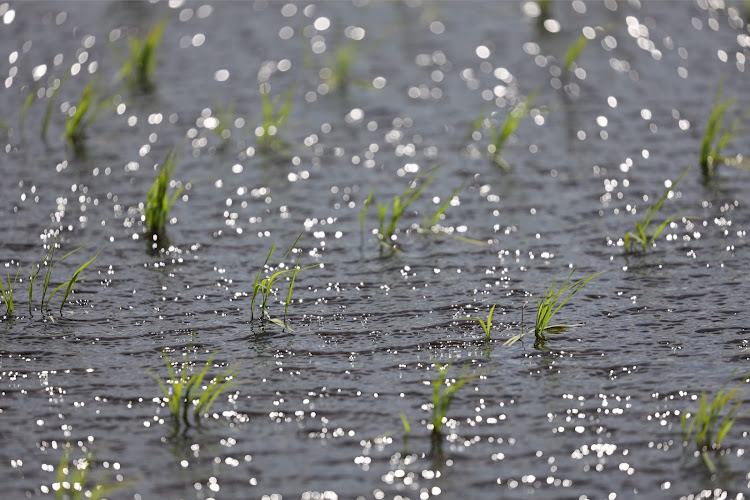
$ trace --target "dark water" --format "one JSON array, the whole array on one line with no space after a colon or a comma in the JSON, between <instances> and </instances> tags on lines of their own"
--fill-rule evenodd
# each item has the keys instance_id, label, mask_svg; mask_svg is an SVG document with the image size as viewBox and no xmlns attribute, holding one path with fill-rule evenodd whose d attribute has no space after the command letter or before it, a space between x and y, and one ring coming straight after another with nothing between
<instances>
[{"instance_id":1,"label":"dark water","mask_svg":"<svg viewBox=\"0 0 750 500\"><path fill-rule=\"evenodd\" d=\"M750 174L724 166L716 183L703 185L697 163L700 141L720 80L725 97L737 96L729 118L740 117L750 106L746 65L750 43L741 2L610 2L555 2L547 30L525 14L522 2L189 3L15 2L0 4L3 81L0 117L12 130L3 135L0 262L14 273L21 262L15 314L0 321L0 480L7 498L39 497L52 486L65 442L94 453L92 475L102 481L125 480L114 498L679 498L739 498L750 490L747 409L738 416L714 476L681 443L680 414L697 406L696 396L738 384L748 371L747 277ZM217 416L176 435L152 372L166 378L163 349L173 358L241 365L239 380L211 409ZM274 267L301 232L301 266L321 265L298 275L288 318L294 333L251 319L250 297L255 276L275 241ZM524 303L527 328L537 296L574 266L581 277L606 269L559 311L561 322L586 324L554 338L543 352L527 340L506 348L501 344L518 330ZM154 166L187 136L176 178L190 187L172 209L171 248L158 254L147 252L139 208L154 177ZM370 230L378 226L375 205L370 207L363 246L358 216L370 190L381 204L402 193L410 179L439 163L439 175L404 217L397 235L401 253L382 252ZM133 96L117 79L129 32L143 32L167 16L154 94ZM55 267L52 282L61 283L101 247L101 255L82 274L60 318L61 291L52 300L52 318L39 312L38 293L28 314L28 276L58 232L62 252L89 245ZM506 175L485 157L486 137L472 142L470 127L481 111L506 111L537 88L534 109L506 146L503 156L514 169ZM260 77L275 95L293 87L295 105L283 136L295 145L288 155L260 155L253 132L261 116ZM85 155L75 157L61 138L65 111L94 77L121 108L103 110L88 130ZM661 213L693 216L670 224L647 255L625 257L618 241L686 168L693 166ZM427 426L436 363L451 362L450 376L478 375L455 395L442 440L432 441ZM322 89L318 73L355 30L365 29L347 92ZM39 139L48 98L33 99L22 131L18 125L29 93L50 87L79 61L78 73L67 80L53 105L47 144ZM488 243L480 246L446 236L405 231L464 185L440 224L455 235ZM233 104L236 123L227 146L203 125L216 103ZM601 25L567 77L560 68L567 46ZM484 342L479 324L457 320L464 315L484 316L496 302L491 342ZM283 316L286 281L270 306L273 316ZM746 152L746 131L727 149L730 154ZM413 430L405 440L399 412L406 414Z\"/></svg>"}]
</instances>

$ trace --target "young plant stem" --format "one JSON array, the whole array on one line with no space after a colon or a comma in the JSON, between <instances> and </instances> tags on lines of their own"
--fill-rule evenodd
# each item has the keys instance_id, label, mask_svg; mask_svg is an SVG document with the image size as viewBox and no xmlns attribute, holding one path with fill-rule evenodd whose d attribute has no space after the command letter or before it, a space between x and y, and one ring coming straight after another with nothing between
<instances>
[{"instance_id":1,"label":"young plant stem","mask_svg":"<svg viewBox=\"0 0 750 500\"><path fill-rule=\"evenodd\" d=\"M234 384L238 371L238 364L234 364L221 371L211 380L207 386L202 387L203 381L212 365L215 353L211 354L203 367L196 373L188 376L189 364L186 360L181 365L179 377L175 372L166 352L163 353L169 376L168 380L163 380L153 373L149 372L159 385L168 408L176 426L179 427L180 420L188 428L191 424L190 416L193 415L193 422L199 423L202 416L207 414L213 404L220 395Z\"/></svg>"},{"instance_id":2,"label":"young plant stem","mask_svg":"<svg viewBox=\"0 0 750 500\"><path fill-rule=\"evenodd\" d=\"M724 156L722 152L743 130L739 117L723 128L724 117L728 109L734 102L734 97L722 101L723 79L719 85L713 107L708 119L705 132L701 142L699 161L704 182L709 181L717 175L719 164L723 163L738 166L743 165L732 158ZM744 117L750 116L750 111Z\"/></svg>"},{"instance_id":3,"label":"young plant stem","mask_svg":"<svg viewBox=\"0 0 750 500\"><path fill-rule=\"evenodd\" d=\"M181 184L169 197L169 189L175 169L179 163L180 159L177 152L174 147L169 150L163 163L159 169L157 176L147 194L147 200L144 213L145 219L147 236L152 240L166 240L166 236L165 225L168 219L170 211L184 188Z\"/></svg>"},{"instance_id":4,"label":"young plant stem","mask_svg":"<svg viewBox=\"0 0 750 500\"><path fill-rule=\"evenodd\" d=\"M154 75L158 59L158 51L164 31L166 26L167 18L165 17L157 24L142 38L137 37L133 37L129 39L130 54L128 59L123 66L121 70L121 74L129 88L134 91L147 94L153 92L155 88Z\"/></svg>"},{"instance_id":5,"label":"young plant stem","mask_svg":"<svg viewBox=\"0 0 750 500\"><path fill-rule=\"evenodd\" d=\"M10 316L14 311L13 293L14 289L21 267L19 266L13 282L10 281L10 276L8 272L7 277L7 290L3 284L2 279L0 279L0 289L6 307L6 311L5 316Z\"/></svg>"},{"instance_id":6,"label":"young plant stem","mask_svg":"<svg viewBox=\"0 0 750 500\"><path fill-rule=\"evenodd\" d=\"M721 444L736 421L735 414L744 401L737 394L740 384L727 391L723 387L709 405L705 391L701 393L700 403L696 412L683 412L681 419L681 424L683 445L687 446L690 441L694 441L696 450L700 452L706 465L713 474L716 470L708 454L709 451L717 451L721 448ZM724 409L730 405L732 407L725 413Z\"/></svg>"},{"instance_id":7,"label":"young plant stem","mask_svg":"<svg viewBox=\"0 0 750 500\"><path fill-rule=\"evenodd\" d=\"M522 319L521 332L507 340L504 345L509 346L520 340L527 334L533 332L535 336L535 342L534 347L538 349L545 349L548 339L547 335L561 333L569 328L581 326L583 324L549 324L562 307L566 303L587 284L594 278L605 271L598 272L573 282L570 280L576 269L574 268L571 272L558 287L557 283L558 273L555 277L543 296L537 298L537 310L534 328L526 331L523 324L523 312L525 305L522 309Z\"/></svg>"},{"instance_id":8,"label":"young plant stem","mask_svg":"<svg viewBox=\"0 0 750 500\"><path fill-rule=\"evenodd\" d=\"M490 340L491 329L492 323L492 316L495 310L496 304L493 304L489 312L486 322L478 317L464 317L458 318L462 320L467 320L479 322L485 334L485 339Z\"/></svg>"},{"instance_id":9,"label":"young plant stem","mask_svg":"<svg viewBox=\"0 0 750 500\"><path fill-rule=\"evenodd\" d=\"M624 248L626 253L633 253L637 252L644 253L653 246L656 239L669 224L679 218L679 213L665 219L654 229L650 229L650 225L666 200L677 185L685 176L689 172L690 167L681 174L675 182L671 184L656 203L648 208L642 222L635 221L634 224L636 228L635 232L629 231L624 236ZM639 244L638 249L633 248L633 243Z\"/></svg>"},{"instance_id":10,"label":"young plant stem","mask_svg":"<svg viewBox=\"0 0 750 500\"><path fill-rule=\"evenodd\" d=\"M448 382L447 375L451 363L444 364L434 363L434 366L438 369L438 374L432 383L433 392L432 397L432 416L430 421L432 428L432 432L433 436L441 436L443 424L454 398L456 394L462 387L475 378L475 375L468 376L465 369L457 379Z\"/></svg>"}]
</instances>

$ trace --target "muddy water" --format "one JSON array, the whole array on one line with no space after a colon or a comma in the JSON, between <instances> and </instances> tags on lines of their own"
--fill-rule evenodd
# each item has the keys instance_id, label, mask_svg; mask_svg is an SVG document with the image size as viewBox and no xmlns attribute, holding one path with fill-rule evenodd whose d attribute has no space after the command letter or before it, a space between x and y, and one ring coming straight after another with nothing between
<instances>
[{"instance_id":1,"label":"muddy water","mask_svg":"<svg viewBox=\"0 0 750 500\"><path fill-rule=\"evenodd\" d=\"M531 5L514 2L197 3L14 2L0 4L0 43L4 78L0 114L11 130L3 135L0 262L14 272L22 264L14 314L0 321L0 476L7 498L38 497L51 489L65 442L93 453L92 475L102 482L124 482L113 498L620 498L737 497L750 489L747 413L738 416L713 475L681 442L680 414L697 406L696 396L739 383L748 369L747 195L750 177L743 169L722 168L718 181L704 186L696 163L703 130L721 79L725 97L736 96L732 119L750 107L746 66L750 43L741 8L718 9L703 2L578 2L553 3L553 20L540 27ZM173 359L241 363L238 383L215 402L215 417L188 428L173 426L150 371L166 378L163 350ZM287 319L294 333L251 318L252 284L272 245L279 245L269 264L276 266L300 233L300 266L319 265L298 275ZM535 350L532 341L503 346L531 317L536 299L562 269L565 276L573 266L581 276L605 270L560 310L561 322L585 324L553 338L546 350ZM138 209L167 150L185 140L176 178L188 187L172 210L169 249L149 253ZM399 253L383 252L371 232L378 224L374 203L360 232L360 210L371 189L380 204L402 193L411 179L440 163L439 174L400 222ZM130 34L140 33L167 18L153 95L132 95L117 78ZM62 253L88 245L56 266L51 279L56 287L102 247L100 257L83 272L60 317L61 292L52 299L51 315L40 312L38 288L29 314L28 287L30 267L42 260L57 231ZM503 150L512 172L504 173L486 158L487 136L471 138L471 125L482 112L498 111L499 116L537 89L533 109ZM691 215L669 226L646 255L625 256L617 241L680 174L693 164L660 215ZM270 85L271 96L293 87L292 117L280 133L293 147L279 155L260 154L254 132L262 115L258 79ZM89 127L85 154L75 157L62 139L65 113L93 78L112 101ZM451 376L476 375L455 397L442 438L432 440L427 425L437 363L449 363ZM364 29L346 92L321 86L320 70ZM407 231L463 184L440 224L450 235ZM205 126L217 103L235 108L227 146ZM566 50L583 33L593 37L568 74L561 66ZM52 105L46 144L39 136L53 82L73 70ZM496 302L491 341L463 315L485 316ZM282 317L288 282L283 282L269 311ZM40 89L20 130L26 96ZM744 152L746 131L728 150ZM412 433L405 435L399 412L409 419Z\"/></svg>"}]
</instances>

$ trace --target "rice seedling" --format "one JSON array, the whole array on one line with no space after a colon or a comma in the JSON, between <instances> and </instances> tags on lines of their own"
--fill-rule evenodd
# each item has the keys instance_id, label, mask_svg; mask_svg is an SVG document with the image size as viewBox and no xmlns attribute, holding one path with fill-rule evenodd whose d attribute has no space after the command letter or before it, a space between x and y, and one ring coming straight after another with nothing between
<instances>
[{"instance_id":1,"label":"rice seedling","mask_svg":"<svg viewBox=\"0 0 750 500\"><path fill-rule=\"evenodd\" d=\"M53 290L46 304L48 305L52 298L58 291L64 287L66 287L61 303L59 313L62 315L67 298L76 282L78 281L80 273L94 261L98 257L102 250L100 249L94 256L79 267L73 274L70 280L61 284Z\"/></svg>"},{"instance_id":2,"label":"rice seedling","mask_svg":"<svg viewBox=\"0 0 750 500\"><path fill-rule=\"evenodd\" d=\"M210 379L207 385L203 385L209 370L212 366L215 353L211 354L203 367L189 376L189 367L190 363L186 361L180 364L179 373L174 369L166 352L163 352L164 357L168 372L169 378L164 380L154 374L149 372L159 385L163 395L163 401L168 408L177 429L182 421L185 427L200 423L200 418L207 415L217 398L224 392L235 384L238 371L238 364L227 367Z\"/></svg>"},{"instance_id":3,"label":"rice seedling","mask_svg":"<svg viewBox=\"0 0 750 500\"><path fill-rule=\"evenodd\" d=\"M64 130L64 137L67 143L72 146L74 152L78 155L82 153L84 148L84 140L86 137L86 129L94 120L99 112L107 106L108 102L106 99L98 101L94 86L96 82L92 81L84 87L78 104L70 107L65 123Z\"/></svg>"},{"instance_id":4,"label":"rice seedling","mask_svg":"<svg viewBox=\"0 0 750 500\"><path fill-rule=\"evenodd\" d=\"M93 262L97 258L101 251L97 252L94 256L78 268L73 274L71 279L57 286L47 299L47 291L49 290L53 267L86 246L81 245L55 261L54 254L57 247L57 235L46 254L41 264L32 269L29 284L29 313L32 314L33 292L36 281L41 272L42 268L46 266L46 270L42 287L42 295L40 303L40 310L44 312L48 311L50 302L56 293L64 287L67 287L64 294L60 309L60 314L62 314L66 300L73 287L78 280L81 272Z\"/></svg>"},{"instance_id":5,"label":"rice seedling","mask_svg":"<svg viewBox=\"0 0 750 500\"><path fill-rule=\"evenodd\" d=\"M456 379L449 380L447 376L451 363L444 364L434 363L438 371L436 378L432 382L433 393L432 398L432 413L430 421L433 436L437 436L441 435L442 427L447 420L447 414L457 392L465 385L476 377L476 375L467 375L466 370L462 371L461 375Z\"/></svg>"},{"instance_id":6,"label":"rice seedling","mask_svg":"<svg viewBox=\"0 0 750 500\"><path fill-rule=\"evenodd\" d=\"M165 226L171 209L182 191L183 186L179 184L170 197L169 188L173 183L172 178L180 158L174 147L168 151L164 161L158 171L157 175L148 192L144 213L144 218L147 236L154 241L166 241L166 235Z\"/></svg>"},{"instance_id":7,"label":"rice seedling","mask_svg":"<svg viewBox=\"0 0 750 500\"><path fill-rule=\"evenodd\" d=\"M742 162L734 158L723 156L722 151L744 130L741 126L742 118L737 118L724 128L724 118L728 109L733 103L735 99L731 98L722 101L723 80L719 85L713 107L708 119L705 132L701 142L699 161L704 181L712 179L717 173L719 164L723 163L735 166L743 166ZM750 116L748 112L745 117Z\"/></svg>"},{"instance_id":8,"label":"rice seedling","mask_svg":"<svg viewBox=\"0 0 750 500\"><path fill-rule=\"evenodd\" d=\"M214 99L214 114L204 120L204 126L213 133L218 136L221 141L221 148L226 148L231 137L231 127L234 121L234 103L232 102L225 107L216 99Z\"/></svg>"},{"instance_id":9,"label":"rice seedling","mask_svg":"<svg viewBox=\"0 0 750 500\"><path fill-rule=\"evenodd\" d=\"M338 49L329 61L328 66L320 70L320 74L323 81L331 91L338 90L345 94L352 83L362 87L370 87L371 83L367 79L354 78L351 74L352 67L355 61L359 58L358 49L361 43L361 39L357 40L355 39Z\"/></svg>"},{"instance_id":10,"label":"rice seedling","mask_svg":"<svg viewBox=\"0 0 750 500\"><path fill-rule=\"evenodd\" d=\"M10 276L8 272L7 277L7 289L3 284L2 279L0 279L0 292L2 292L2 297L6 307L5 317L10 316L14 311L13 293L14 289L21 267L19 266L13 282L10 281Z\"/></svg>"},{"instance_id":11,"label":"rice seedling","mask_svg":"<svg viewBox=\"0 0 750 500\"><path fill-rule=\"evenodd\" d=\"M120 74L129 88L137 92L150 93L155 89L154 74L158 59L158 51L167 21L166 17L141 37L130 37L129 42L130 53L128 58L120 70Z\"/></svg>"},{"instance_id":12,"label":"rice seedling","mask_svg":"<svg viewBox=\"0 0 750 500\"><path fill-rule=\"evenodd\" d=\"M260 314L262 321L268 321L282 327L285 330L293 331L287 322L288 309L291 302L294 284L298 273L304 271L317 267L317 264L300 269L299 262L302 253L298 253L296 263L292 269L280 269L261 280L260 277L271 258L276 246L275 242L271 248L262 267L258 272L254 281L251 303L251 320L254 319L255 313L256 300L258 300L261 314ZM286 299L283 320L270 315L268 300L273 290L273 286L278 280L283 278L290 278L290 283ZM286 258L294 250L302 235L301 233L295 242L283 258Z\"/></svg>"},{"instance_id":13,"label":"rice seedling","mask_svg":"<svg viewBox=\"0 0 750 500\"><path fill-rule=\"evenodd\" d=\"M366 214L372 201L376 189L373 189L365 200L359 217L360 231L362 238L362 244L364 244L364 230L366 218Z\"/></svg>"},{"instance_id":14,"label":"rice seedling","mask_svg":"<svg viewBox=\"0 0 750 500\"><path fill-rule=\"evenodd\" d=\"M71 75L69 71L62 79L54 81L54 88L47 101L40 135L42 141L46 142L46 136L51 120L54 104L61 90ZM28 99L24 106L22 117L25 121L25 116L31 103Z\"/></svg>"},{"instance_id":15,"label":"rice seedling","mask_svg":"<svg viewBox=\"0 0 750 500\"><path fill-rule=\"evenodd\" d=\"M488 155L493 162L506 172L511 170L511 166L502 157L502 153L507 141L517 129L525 117L529 114L537 93L535 90L507 113L501 125L492 117L481 116L473 123L472 132L476 132L483 127L487 128L490 143L487 147Z\"/></svg>"},{"instance_id":16,"label":"rice seedling","mask_svg":"<svg viewBox=\"0 0 750 500\"><path fill-rule=\"evenodd\" d=\"M267 84L263 84L260 89L262 104L261 122L255 129L255 134L259 151L267 153L285 153L289 148L289 144L280 137L280 131L287 125L291 112L293 101L293 88L289 88L281 94L276 96L272 99L269 95L269 90Z\"/></svg>"},{"instance_id":17,"label":"rice seedling","mask_svg":"<svg viewBox=\"0 0 750 500\"><path fill-rule=\"evenodd\" d=\"M670 194L689 171L690 167L680 175L678 179L669 186L656 203L650 206L646 211L644 218L640 222L634 221L636 232L628 231L623 237L625 253L633 253L637 252L644 253L654 245L656 239L661 233L670 223L679 218L679 213L665 219L657 226L653 229L649 229L653 220Z\"/></svg>"},{"instance_id":18,"label":"rice seedling","mask_svg":"<svg viewBox=\"0 0 750 500\"><path fill-rule=\"evenodd\" d=\"M57 467L56 481L52 485L56 500L95 500L104 499L113 492L126 486L127 484L91 482L90 475L93 460L93 454L89 452L83 457L76 459L72 459L73 451L73 445L66 443L61 459Z\"/></svg>"},{"instance_id":19,"label":"rice seedling","mask_svg":"<svg viewBox=\"0 0 750 500\"><path fill-rule=\"evenodd\" d=\"M382 246L391 250L396 250L395 241L395 233L400 220L411 204L419 198L427 187L433 182L435 178L440 165L424 172L411 181L401 195L396 195L393 200L385 204L377 203L378 211L379 225L377 231L378 241ZM363 230L366 213L372 199L373 193L371 193L363 206L363 209L360 215L360 225ZM421 186L418 182L422 179Z\"/></svg>"},{"instance_id":20,"label":"rice seedling","mask_svg":"<svg viewBox=\"0 0 750 500\"><path fill-rule=\"evenodd\" d=\"M555 277L543 296L537 297L537 311L535 319L534 328L526 330L523 321L523 309L522 309L521 332L507 340L504 345L509 346L520 340L527 334L533 332L535 336L535 348L544 349L548 340L547 335L563 333L567 328L582 326L582 324L549 324L561 308L566 303L579 291L594 278L605 271L601 271L573 282L571 279L576 270L575 267L561 284L557 285L558 273Z\"/></svg>"},{"instance_id":21,"label":"rice seedling","mask_svg":"<svg viewBox=\"0 0 750 500\"><path fill-rule=\"evenodd\" d=\"M681 423L683 446L687 446L691 440L695 442L696 450L700 454L709 470L714 473L716 469L708 453L711 449L716 452L732 427L736 420L735 414L743 402L737 393L739 385L728 391L722 388L709 405L705 391L701 393L700 403L696 413L684 412L681 417ZM729 409L725 413L725 407Z\"/></svg>"},{"instance_id":22,"label":"rice seedling","mask_svg":"<svg viewBox=\"0 0 750 500\"><path fill-rule=\"evenodd\" d=\"M491 329L492 323L492 316L495 310L496 304L493 304L488 314L486 321L478 317L464 317L458 318L462 320L467 320L479 322L485 334L486 340L490 340Z\"/></svg>"}]
</instances>

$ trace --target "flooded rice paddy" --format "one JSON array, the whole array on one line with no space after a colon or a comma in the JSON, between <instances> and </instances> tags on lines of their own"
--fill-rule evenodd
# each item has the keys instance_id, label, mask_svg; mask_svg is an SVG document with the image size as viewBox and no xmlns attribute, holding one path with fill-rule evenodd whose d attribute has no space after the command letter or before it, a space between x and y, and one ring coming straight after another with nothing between
<instances>
[{"instance_id":1,"label":"flooded rice paddy","mask_svg":"<svg viewBox=\"0 0 750 500\"><path fill-rule=\"evenodd\" d=\"M536 2L357 1L351 2L170 2L0 2L2 152L0 273L6 286L21 266L13 296L15 309L0 320L0 480L5 498L54 496L67 443L75 460L89 455L87 487L116 484L109 498L425 499L430 498L745 498L750 490L750 406L742 406L711 467L682 438L680 417L727 387L748 398L748 247L750 172L724 165L705 183L698 164L702 138L720 85L723 99L735 97L723 122L745 117L750 106L748 6L742 1L555 1L545 21ZM196 374L214 352L209 377L238 362L237 376L202 419L174 422L155 377L166 380L165 352L173 362L191 360ZM536 346L533 332L509 347L504 342L533 325L537 302L558 275L558 286L574 267L578 279L604 270L560 309L554 322L583 323ZM169 214L165 236L153 245L142 218L148 190L171 147L182 153L171 188L183 187ZM260 279L282 269L313 267L296 274L284 328L251 309L254 285L274 242L278 245ZM121 71L133 42L164 21L151 90L128 87ZM30 276L57 238L58 256L87 245L53 267L47 296L101 249L62 303L65 286L42 308L43 266L29 305ZM678 213L644 252L625 253L623 238L688 167L655 218L655 225ZM378 204L393 203L420 174L417 186L428 184L396 224L394 252L378 240ZM447 362L449 379L475 376L456 392L439 436L431 433L432 383ZM74 149L63 135L90 81L102 104ZM508 113L527 102L529 110L502 148L503 169L486 156L494 119L496 133ZM278 279L266 303L269 317L283 321L291 274ZM288 95L289 115L267 127L262 91L279 114ZM743 130L724 152L742 162L750 136ZM469 316L485 318L494 303L490 340ZM435 223L421 224L448 200L444 214ZM362 223L363 204L375 191ZM284 256L301 233L296 252Z\"/></svg>"}]
</instances>

